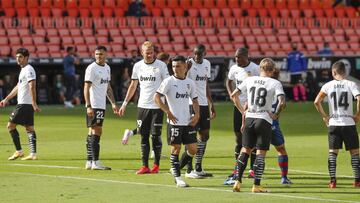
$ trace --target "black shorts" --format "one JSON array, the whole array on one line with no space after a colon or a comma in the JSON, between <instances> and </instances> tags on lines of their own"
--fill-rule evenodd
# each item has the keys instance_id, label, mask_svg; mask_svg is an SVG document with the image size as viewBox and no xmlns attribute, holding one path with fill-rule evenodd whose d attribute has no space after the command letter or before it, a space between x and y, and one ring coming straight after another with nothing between
<instances>
[{"instance_id":1,"label":"black shorts","mask_svg":"<svg viewBox=\"0 0 360 203\"><path fill-rule=\"evenodd\" d=\"M200 131L203 130L209 130L210 128L210 117L209 106L199 106L199 111L200 117L198 122L196 126L196 130ZM192 116L194 113L194 111L192 105L190 105L190 112Z\"/></svg>"},{"instance_id":2,"label":"black shorts","mask_svg":"<svg viewBox=\"0 0 360 203\"><path fill-rule=\"evenodd\" d=\"M245 129L242 138L243 147L253 148L256 147L256 149L261 150L269 150L271 139L272 132L270 123L263 119L255 118L246 118L245 121Z\"/></svg>"},{"instance_id":3,"label":"black shorts","mask_svg":"<svg viewBox=\"0 0 360 203\"><path fill-rule=\"evenodd\" d=\"M30 104L18 104L15 108L10 115L10 117L9 122L25 126L34 126L34 110L32 105Z\"/></svg>"},{"instance_id":4,"label":"black shorts","mask_svg":"<svg viewBox=\"0 0 360 203\"><path fill-rule=\"evenodd\" d=\"M89 127L102 126L104 121L105 114L105 110L103 109L93 109L94 113L94 116L93 117L89 117L87 114L86 117L87 127Z\"/></svg>"},{"instance_id":5,"label":"black shorts","mask_svg":"<svg viewBox=\"0 0 360 203\"><path fill-rule=\"evenodd\" d=\"M357 149L359 148L359 140L357 130L355 125L352 126L329 126L328 131L329 150L330 149L342 149L342 143L344 142L346 150Z\"/></svg>"},{"instance_id":6,"label":"black shorts","mask_svg":"<svg viewBox=\"0 0 360 203\"><path fill-rule=\"evenodd\" d=\"M293 74L295 75L291 75L291 82L290 80L291 84L293 84L294 85L302 82L302 75L300 74Z\"/></svg>"},{"instance_id":7,"label":"black shorts","mask_svg":"<svg viewBox=\"0 0 360 203\"><path fill-rule=\"evenodd\" d=\"M150 133L153 135L161 135L162 125L164 112L160 109L150 109L138 108L137 123L138 132L142 135L149 135Z\"/></svg>"},{"instance_id":8,"label":"black shorts","mask_svg":"<svg viewBox=\"0 0 360 203\"><path fill-rule=\"evenodd\" d=\"M236 106L234 106L233 117L233 128L234 132L240 132L242 123L242 115L239 110L238 110Z\"/></svg>"},{"instance_id":9,"label":"black shorts","mask_svg":"<svg viewBox=\"0 0 360 203\"><path fill-rule=\"evenodd\" d=\"M183 145L195 143L197 142L196 134L196 130L193 127L189 126L180 126L172 125L168 123L167 128L167 139L168 145L179 144L185 144Z\"/></svg>"}]
</instances>

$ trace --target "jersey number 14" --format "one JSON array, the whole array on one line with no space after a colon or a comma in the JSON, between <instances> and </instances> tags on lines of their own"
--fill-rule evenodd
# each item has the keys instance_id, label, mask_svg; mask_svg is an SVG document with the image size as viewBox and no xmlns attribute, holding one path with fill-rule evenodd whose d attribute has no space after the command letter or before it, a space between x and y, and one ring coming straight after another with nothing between
<instances>
[{"instance_id":1,"label":"jersey number 14","mask_svg":"<svg viewBox=\"0 0 360 203\"><path fill-rule=\"evenodd\" d=\"M346 92L342 92L341 91L340 96L338 99L336 92L332 92L330 95L330 96L333 100L334 109L335 111L339 108L337 107L342 107L346 110L347 110L349 106L348 99L348 93Z\"/></svg>"}]
</instances>

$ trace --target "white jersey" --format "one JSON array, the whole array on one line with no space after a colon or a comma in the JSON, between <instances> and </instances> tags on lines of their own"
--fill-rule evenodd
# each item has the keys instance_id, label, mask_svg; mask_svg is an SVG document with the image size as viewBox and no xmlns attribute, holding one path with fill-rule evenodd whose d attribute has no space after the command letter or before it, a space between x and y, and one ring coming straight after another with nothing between
<instances>
[{"instance_id":1,"label":"white jersey","mask_svg":"<svg viewBox=\"0 0 360 203\"><path fill-rule=\"evenodd\" d=\"M247 94L247 100L248 108L245 117L248 118L257 118L264 119L272 125L272 120L268 113L271 112L273 103L275 98L280 95L284 95L282 84L277 80L273 79L269 77L253 76L254 77L249 77L244 80L237 88L241 91L241 94Z\"/></svg>"},{"instance_id":2,"label":"white jersey","mask_svg":"<svg viewBox=\"0 0 360 203\"><path fill-rule=\"evenodd\" d=\"M353 118L353 97L360 95L360 91L356 83L345 79L343 80L333 80L323 85L320 91L324 93L328 96L329 106L329 114L330 118L329 123L330 126L344 126L355 125Z\"/></svg>"},{"instance_id":3,"label":"white jersey","mask_svg":"<svg viewBox=\"0 0 360 203\"><path fill-rule=\"evenodd\" d=\"M236 64L231 67L228 74L228 79L234 81L237 87L238 86L248 77L251 76L259 76L260 72L260 69L258 65L252 62L250 62L248 66L244 67L241 67ZM247 98L246 94L241 94L239 97L241 104L244 105L247 100Z\"/></svg>"},{"instance_id":4,"label":"white jersey","mask_svg":"<svg viewBox=\"0 0 360 203\"><path fill-rule=\"evenodd\" d=\"M111 79L110 74L110 69L109 65L105 64L103 67L95 62L93 62L86 68L85 75L85 82L90 82L92 83L90 89L90 103L92 108L101 109L106 109L106 99L108 86L110 82Z\"/></svg>"},{"instance_id":5,"label":"white jersey","mask_svg":"<svg viewBox=\"0 0 360 203\"><path fill-rule=\"evenodd\" d=\"M190 60L192 64L191 68L190 69L187 74L187 77L191 79L195 82L199 105L204 106L208 106L206 86L208 80L211 76L211 65L209 61L205 59L202 60L204 61L200 64L196 63L192 57ZM190 100L190 104L192 104L192 100Z\"/></svg>"},{"instance_id":6,"label":"white jersey","mask_svg":"<svg viewBox=\"0 0 360 203\"><path fill-rule=\"evenodd\" d=\"M30 65L29 64L22 68L21 69L18 79L18 89L17 98L18 104L32 104L32 97L30 93L31 90L30 89L29 82L33 80L36 80L36 74L34 68Z\"/></svg>"},{"instance_id":7,"label":"white jersey","mask_svg":"<svg viewBox=\"0 0 360 203\"><path fill-rule=\"evenodd\" d=\"M169 77L169 75L166 64L161 61L156 59L153 63L147 64L142 60L134 64L131 80L138 80L140 85L140 95L138 103L138 107L148 109L159 109L155 102L153 98L156 91L159 87L161 83L165 78Z\"/></svg>"},{"instance_id":8,"label":"white jersey","mask_svg":"<svg viewBox=\"0 0 360 203\"><path fill-rule=\"evenodd\" d=\"M173 125L183 126L187 126L191 120L190 109L189 105L188 100L197 98L196 88L194 81L188 78L183 79L179 79L174 76L171 76L163 81L160 86L157 92L165 96L168 105L170 110L173 114L178 120L176 124L168 119L167 122Z\"/></svg>"}]
</instances>

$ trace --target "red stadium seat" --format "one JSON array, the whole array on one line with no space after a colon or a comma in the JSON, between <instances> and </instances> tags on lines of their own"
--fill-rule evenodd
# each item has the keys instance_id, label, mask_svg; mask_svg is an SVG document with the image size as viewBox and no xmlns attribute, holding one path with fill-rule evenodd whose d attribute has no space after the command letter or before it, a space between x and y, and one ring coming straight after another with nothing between
<instances>
[{"instance_id":1,"label":"red stadium seat","mask_svg":"<svg viewBox=\"0 0 360 203\"><path fill-rule=\"evenodd\" d=\"M169 18L173 16L173 9L169 8L162 8L163 15L165 18Z\"/></svg>"},{"instance_id":2,"label":"red stadium seat","mask_svg":"<svg viewBox=\"0 0 360 203\"><path fill-rule=\"evenodd\" d=\"M154 7L153 7L151 11L152 15L152 16L156 17L160 17L162 13L162 9Z\"/></svg>"},{"instance_id":3,"label":"red stadium seat","mask_svg":"<svg viewBox=\"0 0 360 203\"><path fill-rule=\"evenodd\" d=\"M151 9L155 6L154 5L152 0L143 0L142 3L144 3L147 9Z\"/></svg>"},{"instance_id":4,"label":"red stadium seat","mask_svg":"<svg viewBox=\"0 0 360 203\"><path fill-rule=\"evenodd\" d=\"M84 44L85 42L85 40L83 36L75 36L74 35L73 40L76 45L79 44Z\"/></svg>"},{"instance_id":5,"label":"red stadium seat","mask_svg":"<svg viewBox=\"0 0 360 203\"><path fill-rule=\"evenodd\" d=\"M129 1L127 0L116 0L116 6L122 8L127 8L129 3ZM112 0L105 0L105 2L108 1L114 1ZM146 1L143 1L144 4ZM109 3L111 4L111 2L106 2ZM152 7L148 7L146 8L150 8ZM148 6L147 4L144 5Z\"/></svg>"},{"instance_id":6,"label":"red stadium seat","mask_svg":"<svg viewBox=\"0 0 360 203\"><path fill-rule=\"evenodd\" d=\"M216 8L212 8L210 9L211 17L214 18L219 18L220 16L220 9Z\"/></svg>"},{"instance_id":7,"label":"red stadium seat","mask_svg":"<svg viewBox=\"0 0 360 203\"><path fill-rule=\"evenodd\" d=\"M232 9L233 15L235 18L241 18L242 16L242 9L240 8L234 8Z\"/></svg>"},{"instance_id":8,"label":"red stadium seat","mask_svg":"<svg viewBox=\"0 0 360 203\"><path fill-rule=\"evenodd\" d=\"M259 9L264 7L264 4L263 0L252 0L252 8Z\"/></svg>"},{"instance_id":9,"label":"red stadium seat","mask_svg":"<svg viewBox=\"0 0 360 203\"><path fill-rule=\"evenodd\" d=\"M288 0L287 3L287 8L290 9L298 9L299 8L298 3L298 1L290 0Z\"/></svg>"},{"instance_id":10,"label":"red stadium seat","mask_svg":"<svg viewBox=\"0 0 360 203\"><path fill-rule=\"evenodd\" d=\"M257 17L257 9L251 9L253 8L247 10L247 12L249 17Z\"/></svg>"},{"instance_id":11,"label":"red stadium seat","mask_svg":"<svg viewBox=\"0 0 360 203\"><path fill-rule=\"evenodd\" d=\"M1 0L0 6L1 4L2 8L13 8L14 6L14 2L11 0Z\"/></svg>"},{"instance_id":12,"label":"red stadium seat","mask_svg":"<svg viewBox=\"0 0 360 203\"><path fill-rule=\"evenodd\" d=\"M300 10L296 9L292 9L294 10L290 10L290 11L292 18L299 18L300 16Z\"/></svg>"},{"instance_id":13,"label":"red stadium seat","mask_svg":"<svg viewBox=\"0 0 360 203\"><path fill-rule=\"evenodd\" d=\"M313 40L315 43L319 43L324 42L324 40L322 36L320 35L315 35L314 37L313 35Z\"/></svg>"},{"instance_id":14,"label":"red stadium seat","mask_svg":"<svg viewBox=\"0 0 360 203\"><path fill-rule=\"evenodd\" d=\"M280 9L280 15L281 17L286 19L289 18L289 10L287 9Z\"/></svg>"},{"instance_id":15,"label":"red stadium seat","mask_svg":"<svg viewBox=\"0 0 360 203\"><path fill-rule=\"evenodd\" d=\"M19 8L26 8L26 1L24 0L14 0L14 7L18 9Z\"/></svg>"},{"instance_id":16,"label":"red stadium seat","mask_svg":"<svg viewBox=\"0 0 360 203\"><path fill-rule=\"evenodd\" d=\"M228 0L228 7L231 8L239 8L240 6L239 1L237 0Z\"/></svg>"},{"instance_id":17,"label":"red stadium seat","mask_svg":"<svg viewBox=\"0 0 360 203\"><path fill-rule=\"evenodd\" d=\"M333 8L332 7L332 6L334 2L334 0L322 0L322 5L323 3L322 7L325 9Z\"/></svg>"},{"instance_id":18,"label":"red stadium seat","mask_svg":"<svg viewBox=\"0 0 360 203\"><path fill-rule=\"evenodd\" d=\"M270 36L266 36L266 41L270 43L277 43L277 39L275 35L268 35Z\"/></svg>"},{"instance_id":19,"label":"red stadium seat","mask_svg":"<svg viewBox=\"0 0 360 203\"><path fill-rule=\"evenodd\" d=\"M269 14L271 18L277 18L279 15L279 10L275 9L269 9Z\"/></svg>"},{"instance_id":20,"label":"red stadium seat","mask_svg":"<svg viewBox=\"0 0 360 203\"><path fill-rule=\"evenodd\" d=\"M191 0L180 0L180 7L186 10L190 8L191 8Z\"/></svg>"},{"instance_id":21,"label":"red stadium seat","mask_svg":"<svg viewBox=\"0 0 360 203\"><path fill-rule=\"evenodd\" d=\"M345 16L345 9L341 8L337 8L335 9L336 17L339 18L344 18Z\"/></svg>"},{"instance_id":22,"label":"red stadium seat","mask_svg":"<svg viewBox=\"0 0 360 203\"><path fill-rule=\"evenodd\" d=\"M203 18L209 18L210 16L210 10L207 8L203 8L199 9L200 16Z\"/></svg>"},{"instance_id":23,"label":"red stadium seat","mask_svg":"<svg viewBox=\"0 0 360 203\"><path fill-rule=\"evenodd\" d=\"M203 7L208 8L208 9L215 8L216 7L215 2L215 0L203 0ZM198 0L198 2L201 2L201 0Z\"/></svg>"},{"instance_id":24,"label":"red stadium seat","mask_svg":"<svg viewBox=\"0 0 360 203\"><path fill-rule=\"evenodd\" d=\"M267 17L268 15L268 9L258 9L259 18L260 17Z\"/></svg>"},{"instance_id":25,"label":"red stadium seat","mask_svg":"<svg viewBox=\"0 0 360 203\"><path fill-rule=\"evenodd\" d=\"M78 6L75 7L78 8L90 8L90 4L91 4L90 0L78 0ZM71 1L73 5L70 6L76 5L76 4L75 0L69 0L68 1L68 5L69 3L69 1Z\"/></svg>"},{"instance_id":26,"label":"red stadium seat","mask_svg":"<svg viewBox=\"0 0 360 203\"><path fill-rule=\"evenodd\" d=\"M1 46L0 44L0 56L4 56L7 57L11 55L11 51L10 47L6 45L7 46Z\"/></svg>"},{"instance_id":27,"label":"red stadium seat","mask_svg":"<svg viewBox=\"0 0 360 203\"><path fill-rule=\"evenodd\" d=\"M309 0L299 0L299 9L306 9L310 8L310 4Z\"/></svg>"},{"instance_id":28,"label":"red stadium seat","mask_svg":"<svg viewBox=\"0 0 360 203\"><path fill-rule=\"evenodd\" d=\"M199 9L204 7L203 5L203 1L202 3L203 0L194 0L196 1L193 0L191 3L192 8L196 8Z\"/></svg>"},{"instance_id":29,"label":"red stadium seat","mask_svg":"<svg viewBox=\"0 0 360 203\"><path fill-rule=\"evenodd\" d=\"M177 0L167 0L167 7L174 9L179 7L180 5L179 6L179 1Z\"/></svg>"},{"instance_id":30,"label":"red stadium seat","mask_svg":"<svg viewBox=\"0 0 360 203\"><path fill-rule=\"evenodd\" d=\"M162 36L158 36L158 39L160 43L169 43L170 41L169 36L167 35L160 35Z\"/></svg>"},{"instance_id":31,"label":"red stadium seat","mask_svg":"<svg viewBox=\"0 0 360 203\"><path fill-rule=\"evenodd\" d=\"M184 15L184 9L182 8L175 8L174 11L175 17L183 17Z\"/></svg>"},{"instance_id":32,"label":"red stadium seat","mask_svg":"<svg viewBox=\"0 0 360 203\"><path fill-rule=\"evenodd\" d=\"M227 1L225 0L217 0L216 3L216 8L220 8L220 9L229 7L227 5Z\"/></svg>"},{"instance_id":33,"label":"red stadium seat","mask_svg":"<svg viewBox=\"0 0 360 203\"><path fill-rule=\"evenodd\" d=\"M166 0L155 0L154 6L162 9L166 7L167 5L166 4Z\"/></svg>"},{"instance_id":34,"label":"red stadium seat","mask_svg":"<svg viewBox=\"0 0 360 203\"><path fill-rule=\"evenodd\" d=\"M21 38L22 42L22 45L27 46L33 45L33 38L29 36L25 36Z\"/></svg>"},{"instance_id":35,"label":"red stadium seat","mask_svg":"<svg viewBox=\"0 0 360 203\"><path fill-rule=\"evenodd\" d=\"M115 17L123 17L125 13L125 12L123 8L116 8L112 11L114 11ZM109 11L107 12L112 12L110 11Z\"/></svg>"},{"instance_id":36,"label":"red stadium seat","mask_svg":"<svg viewBox=\"0 0 360 203\"><path fill-rule=\"evenodd\" d=\"M333 18L335 16L335 12L334 9L325 9L325 13L326 17L331 18Z\"/></svg>"},{"instance_id":37,"label":"red stadium seat","mask_svg":"<svg viewBox=\"0 0 360 203\"><path fill-rule=\"evenodd\" d=\"M322 9L322 2L318 0L310 0L310 7L313 9Z\"/></svg>"},{"instance_id":38,"label":"red stadium seat","mask_svg":"<svg viewBox=\"0 0 360 203\"><path fill-rule=\"evenodd\" d=\"M120 36L114 36L113 38L113 42L117 44L123 44L124 41L124 37Z\"/></svg>"},{"instance_id":39,"label":"red stadium seat","mask_svg":"<svg viewBox=\"0 0 360 203\"><path fill-rule=\"evenodd\" d=\"M347 17L352 18L356 18L357 17L357 13L355 9L351 7L347 7L345 8L345 12L347 16Z\"/></svg>"},{"instance_id":40,"label":"red stadium seat","mask_svg":"<svg viewBox=\"0 0 360 203\"><path fill-rule=\"evenodd\" d=\"M243 9L247 9L251 8L251 0L242 0L241 3L241 8ZM229 6L232 8L230 4L230 0L229 1Z\"/></svg>"},{"instance_id":41,"label":"red stadium seat","mask_svg":"<svg viewBox=\"0 0 360 203\"><path fill-rule=\"evenodd\" d=\"M278 9L286 9L287 5L286 7L286 0L276 0L275 3L275 7Z\"/></svg>"},{"instance_id":42,"label":"red stadium seat","mask_svg":"<svg viewBox=\"0 0 360 203\"><path fill-rule=\"evenodd\" d=\"M199 10L195 8L192 8L188 9L189 18L190 17L194 17L192 18L198 17L199 13Z\"/></svg>"},{"instance_id":43,"label":"red stadium seat","mask_svg":"<svg viewBox=\"0 0 360 203\"><path fill-rule=\"evenodd\" d=\"M21 18L26 17L27 17L28 13L28 10L25 8L18 8L16 9L17 17Z\"/></svg>"}]
</instances>

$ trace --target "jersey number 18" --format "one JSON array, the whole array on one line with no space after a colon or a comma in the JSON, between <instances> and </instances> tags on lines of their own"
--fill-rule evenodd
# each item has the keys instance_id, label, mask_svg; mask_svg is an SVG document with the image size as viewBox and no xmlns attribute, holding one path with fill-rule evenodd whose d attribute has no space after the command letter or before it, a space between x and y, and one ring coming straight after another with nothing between
<instances>
[{"instance_id":1,"label":"jersey number 18","mask_svg":"<svg viewBox=\"0 0 360 203\"><path fill-rule=\"evenodd\" d=\"M255 104L260 107L263 107L266 103L267 90L265 88L261 87L257 89L255 88L257 87L252 87L250 88L251 98L251 105L253 105Z\"/></svg>"}]
</instances>

